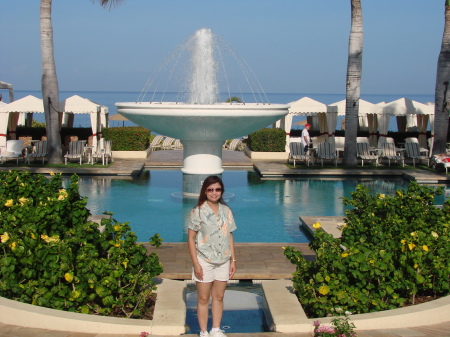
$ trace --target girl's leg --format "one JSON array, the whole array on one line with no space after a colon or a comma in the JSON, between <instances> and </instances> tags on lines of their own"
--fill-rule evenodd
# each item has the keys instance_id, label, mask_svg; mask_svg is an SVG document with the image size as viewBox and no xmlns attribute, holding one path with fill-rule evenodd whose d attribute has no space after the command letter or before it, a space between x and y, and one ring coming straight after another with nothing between
<instances>
[{"instance_id":1,"label":"girl's leg","mask_svg":"<svg viewBox=\"0 0 450 337\"><path fill-rule=\"evenodd\" d=\"M227 285L227 281L219 281L215 280L212 284L211 292L212 298L212 328L220 328L223 312L223 301L225 290Z\"/></svg>"},{"instance_id":2,"label":"girl's leg","mask_svg":"<svg viewBox=\"0 0 450 337\"><path fill-rule=\"evenodd\" d=\"M209 302L211 295L212 282L208 283L196 282L198 299L197 302L197 312L200 331L207 331L208 315L209 306Z\"/></svg>"}]
</instances>

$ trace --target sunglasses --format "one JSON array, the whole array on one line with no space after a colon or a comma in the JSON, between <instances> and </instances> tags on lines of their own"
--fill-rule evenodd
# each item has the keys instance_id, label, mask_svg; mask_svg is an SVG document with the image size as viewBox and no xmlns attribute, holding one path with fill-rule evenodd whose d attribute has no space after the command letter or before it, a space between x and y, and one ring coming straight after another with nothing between
<instances>
[{"instance_id":1,"label":"sunglasses","mask_svg":"<svg viewBox=\"0 0 450 337\"><path fill-rule=\"evenodd\" d=\"M208 188L206 191L209 193L211 193L215 191L216 192L221 192L222 190L222 188L214 188L216 189L212 188Z\"/></svg>"}]
</instances>

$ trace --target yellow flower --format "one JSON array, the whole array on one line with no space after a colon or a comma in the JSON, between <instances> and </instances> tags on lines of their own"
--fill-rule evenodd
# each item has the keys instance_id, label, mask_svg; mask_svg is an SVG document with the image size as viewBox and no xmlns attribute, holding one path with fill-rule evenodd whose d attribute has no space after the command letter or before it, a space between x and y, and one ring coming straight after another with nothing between
<instances>
[{"instance_id":1,"label":"yellow flower","mask_svg":"<svg viewBox=\"0 0 450 337\"><path fill-rule=\"evenodd\" d=\"M410 235L414 237L414 235L415 237L417 233L415 232L411 232Z\"/></svg>"},{"instance_id":2,"label":"yellow flower","mask_svg":"<svg viewBox=\"0 0 450 337\"><path fill-rule=\"evenodd\" d=\"M51 237L47 236L49 235L43 234L41 235L41 239L42 239L47 243L54 242L58 242L59 240L59 235L54 235Z\"/></svg>"},{"instance_id":3,"label":"yellow flower","mask_svg":"<svg viewBox=\"0 0 450 337\"><path fill-rule=\"evenodd\" d=\"M423 245L422 248L424 251L428 252L429 250L428 246L427 245Z\"/></svg>"},{"instance_id":4,"label":"yellow flower","mask_svg":"<svg viewBox=\"0 0 450 337\"><path fill-rule=\"evenodd\" d=\"M52 171L51 171L48 173L52 176L54 176L56 174Z\"/></svg>"},{"instance_id":5,"label":"yellow flower","mask_svg":"<svg viewBox=\"0 0 450 337\"><path fill-rule=\"evenodd\" d=\"M281 249L286 250L286 247L284 246L281 247L283 248Z\"/></svg>"},{"instance_id":6,"label":"yellow flower","mask_svg":"<svg viewBox=\"0 0 450 337\"><path fill-rule=\"evenodd\" d=\"M68 194L65 189L60 189L59 191L58 200L60 200L60 201L65 199L66 197L67 199Z\"/></svg>"},{"instance_id":7,"label":"yellow flower","mask_svg":"<svg viewBox=\"0 0 450 337\"><path fill-rule=\"evenodd\" d=\"M345 258L345 257L349 256L349 254L345 252L340 255Z\"/></svg>"},{"instance_id":8,"label":"yellow flower","mask_svg":"<svg viewBox=\"0 0 450 337\"><path fill-rule=\"evenodd\" d=\"M321 224L319 222L315 222L312 226L314 227L312 228L319 229L321 228Z\"/></svg>"},{"instance_id":9,"label":"yellow flower","mask_svg":"<svg viewBox=\"0 0 450 337\"><path fill-rule=\"evenodd\" d=\"M22 205L26 204L28 201L28 199L24 197L20 197L22 198L19 198L19 203Z\"/></svg>"},{"instance_id":10,"label":"yellow flower","mask_svg":"<svg viewBox=\"0 0 450 337\"><path fill-rule=\"evenodd\" d=\"M417 269L418 268L418 264L417 263L414 265L414 269Z\"/></svg>"},{"instance_id":11,"label":"yellow flower","mask_svg":"<svg viewBox=\"0 0 450 337\"><path fill-rule=\"evenodd\" d=\"M13 199L10 199L6 201L5 206L7 207L11 207L15 204L14 203Z\"/></svg>"},{"instance_id":12,"label":"yellow flower","mask_svg":"<svg viewBox=\"0 0 450 337\"><path fill-rule=\"evenodd\" d=\"M436 232L432 231L431 234L433 237L437 239L439 236Z\"/></svg>"},{"instance_id":13,"label":"yellow flower","mask_svg":"<svg viewBox=\"0 0 450 337\"><path fill-rule=\"evenodd\" d=\"M411 251L413 249L417 246L415 244L411 243L409 243L408 246Z\"/></svg>"},{"instance_id":14,"label":"yellow flower","mask_svg":"<svg viewBox=\"0 0 450 337\"><path fill-rule=\"evenodd\" d=\"M330 292L330 288L327 286L320 286L318 290L320 294L325 295L326 295Z\"/></svg>"},{"instance_id":15,"label":"yellow flower","mask_svg":"<svg viewBox=\"0 0 450 337\"><path fill-rule=\"evenodd\" d=\"M119 231L121 228L122 227L118 225L114 225L114 227L113 227L115 231Z\"/></svg>"},{"instance_id":16,"label":"yellow flower","mask_svg":"<svg viewBox=\"0 0 450 337\"><path fill-rule=\"evenodd\" d=\"M385 194L379 194L379 198L382 199L386 198L385 197Z\"/></svg>"},{"instance_id":17,"label":"yellow flower","mask_svg":"<svg viewBox=\"0 0 450 337\"><path fill-rule=\"evenodd\" d=\"M73 278L73 274L68 272L64 274L64 277L67 282L72 282Z\"/></svg>"},{"instance_id":18,"label":"yellow flower","mask_svg":"<svg viewBox=\"0 0 450 337\"><path fill-rule=\"evenodd\" d=\"M36 239L36 235L34 233L30 233L30 235L32 239Z\"/></svg>"},{"instance_id":19,"label":"yellow flower","mask_svg":"<svg viewBox=\"0 0 450 337\"><path fill-rule=\"evenodd\" d=\"M13 250L16 248L17 244L16 242L13 242L9 244L9 247Z\"/></svg>"},{"instance_id":20,"label":"yellow flower","mask_svg":"<svg viewBox=\"0 0 450 337\"><path fill-rule=\"evenodd\" d=\"M2 243L6 243L9 239L10 238L8 233L6 232L4 232L4 234L0 236L1 241Z\"/></svg>"},{"instance_id":21,"label":"yellow flower","mask_svg":"<svg viewBox=\"0 0 450 337\"><path fill-rule=\"evenodd\" d=\"M369 263L374 264L375 262L375 260L371 259L369 262Z\"/></svg>"},{"instance_id":22,"label":"yellow flower","mask_svg":"<svg viewBox=\"0 0 450 337\"><path fill-rule=\"evenodd\" d=\"M404 240L403 238L401 241L402 244L405 244L406 242L405 238Z\"/></svg>"},{"instance_id":23,"label":"yellow flower","mask_svg":"<svg viewBox=\"0 0 450 337\"><path fill-rule=\"evenodd\" d=\"M20 186L23 187L26 185L23 183L21 183Z\"/></svg>"}]
</instances>

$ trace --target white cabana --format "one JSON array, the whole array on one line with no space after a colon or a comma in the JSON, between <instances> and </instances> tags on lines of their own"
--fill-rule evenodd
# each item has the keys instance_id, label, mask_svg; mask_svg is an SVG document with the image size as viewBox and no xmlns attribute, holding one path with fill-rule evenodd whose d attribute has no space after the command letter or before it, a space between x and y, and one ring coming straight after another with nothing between
<instances>
[{"instance_id":1,"label":"white cabana","mask_svg":"<svg viewBox=\"0 0 450 337\"><path fill-rule=\"evenodd\" d=\"M324 104L314 100L308 97L304 97L296 101L289 103L290 106L288 115L281 119L280 127L285 130L286 134L286 152L289 152L289 148L290 132L292 125L292 119L294 115L299 116L299 115L308 116L308 123L312 125L312 129L319 129L319 124L316 118L315 120L309 117L316 116L320 113L326 121L327 106ZM325 132L326 132L328 136L328 127ZM334 135L335 129L332 131ZM323 128L325 131L325 124Z\"/></svg>"},{"instance_id":2,"label":"white cabana","mask_svg":"<svg viewBox=\"0 0 450 337\"><path fill-rule=\"evenodd\" d=\"M6 146L7 134L8 132L10 139L16 139L16 133L17 123L19 119L19 113L43 113L44 111L43 100L29 94L28 96L5 105L0 106L0 146Z\"/></svg>"},{"instance_id":3,"label":"white cabana","mask_svg":"<svg viewBox=\"0 0 450 337\"><path fill-rule=\"evenodd\" d=\"M371 114L374 106L374 104L364 100L360 99L359 102L359 110L358 114L359 124L359 129L364 131L368 130L368 123L367 114ZM338 114L338 116L345 116L346 110L346 101L345 99L338 102L328 105L329 111L336 111Z\"/></svg>"},{"instance_id":4,"label":"white cabana","mask_svg":"<svg viewBox=\"0 0 450 337\"><path fill-rule=\"evenodd\" d=\"M429 116L434 115L434 108L433 106L414 101L410 99L406 98L402 98L397 100L387 103L382 107L382 113L391 116L411 116L415 117L417 128L419 132L419 140L420 146L425 148L427 147L426 140L426 131L428 124ZM387 126L384 128L386 132L382 132L386 138L387 130ZM382 134L380 125L380 127L380 141ZM386 122L385 120L384 123L389 123L389 118Z\"/></svg>"},{"instance_id":5,"label":"white cabana","mask_svg":"<svg viewBox=\"0 0 450 337\"><path fill-rule=\"evenodd\" d=\"M108 126L107 114L108 116L108 108L85 98L83 98L77 95L74 95L61 102L59 106L60 110L63 111L62 122L62 126L73 127L73 114L90 114L91 125L93 134L93 144L94 150L97 146L97 142L99 138L101 138L101 129Z\"/></svg>"}]
</instances>

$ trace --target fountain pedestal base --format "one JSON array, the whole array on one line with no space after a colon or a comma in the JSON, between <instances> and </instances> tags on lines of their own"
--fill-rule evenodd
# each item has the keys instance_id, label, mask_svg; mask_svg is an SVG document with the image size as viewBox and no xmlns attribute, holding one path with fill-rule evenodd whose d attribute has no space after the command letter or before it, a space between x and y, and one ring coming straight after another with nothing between
<instances>
[{"instance_id":1,"label":"fountain pedestal base","mask_svg":"<svg viewBox=\"0 0 450 337\"><path fill-rule=\"evenodd\" d=\"M222 147L225 141L226 140L202 141L181 140L183 147L184 166L181 170L183 173L193 175L207 175L205 176L221 174L224 170L222 167Z\"/></svg>"}]
</instances>

